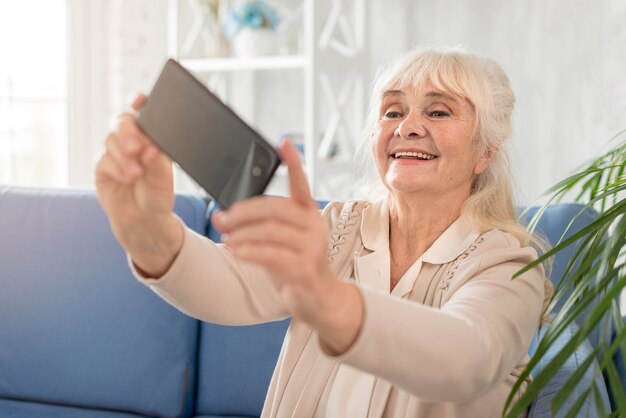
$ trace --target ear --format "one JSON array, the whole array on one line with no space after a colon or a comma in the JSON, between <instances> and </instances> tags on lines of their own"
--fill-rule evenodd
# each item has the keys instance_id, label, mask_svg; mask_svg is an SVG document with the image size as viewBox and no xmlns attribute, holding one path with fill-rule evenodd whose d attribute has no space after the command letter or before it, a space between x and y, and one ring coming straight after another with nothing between
<instances>
[{"instance_id":1,"label":"ear","mask_svg":"<svg viewBox=\"0 0 626 418\"><path fill-rule=\"evenodd\" d=\"M474 167L474 174L477 175L481 174L487 167L490 162L496 155L496 151L490 148L487 148L477 162Z\"/></svg>"}]
</instances>

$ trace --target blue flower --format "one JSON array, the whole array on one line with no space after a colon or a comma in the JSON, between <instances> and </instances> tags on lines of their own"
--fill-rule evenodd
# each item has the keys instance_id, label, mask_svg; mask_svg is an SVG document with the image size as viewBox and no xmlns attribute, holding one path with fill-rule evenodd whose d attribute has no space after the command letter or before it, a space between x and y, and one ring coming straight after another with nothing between
<instances>
[{"instance_id":1,"label":"blue flower","mask_svg":"<svg viewBox=\"0 0 626 418\"><path fill-rule=\"evenodd\" d=\"M241 3L237 3L230 11L225 26L224 31L227 37L232 38L240 30L244 28L257 29L268 29L275 30L281 20L275 10L262 0L254 0Z\"/></svg>"}]
</instances>

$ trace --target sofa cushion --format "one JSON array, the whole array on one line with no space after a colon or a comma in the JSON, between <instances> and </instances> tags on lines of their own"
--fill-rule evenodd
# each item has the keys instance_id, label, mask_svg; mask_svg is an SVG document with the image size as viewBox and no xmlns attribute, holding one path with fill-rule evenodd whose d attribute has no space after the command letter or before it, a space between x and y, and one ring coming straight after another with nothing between
<instances>
[{"instance_id":1,"label":"sofa cushion","mask_svg":"<svg viewBox=\"0 0 626 418\"><path fill-rule=\"evenodd\" d=\"M0 342L0 398L32 401L111 410L161 417L181 416L185 407L190 408L196 358L198 323L165 303L132 277L125 255L115 239L93 191L83 191L0 188ZM176 213L194 230L203 232L205 205L201 199L179 195L176 204Z\"/></svg>"},{"instance_id":2,"label":"sofa cushion","mask_svg":"<svg viewBox=\"0 0 626 418\"><path fill-rule=\"evenodd\" d=\"M575 353L569 357L557 373L541 391L531 406L528 418L535 418L552 417L551 410L551 404L555 396L567 381L581 366L584 360L594 351L588 340L584 340ZM560 411L555 417L564 417L572 406L582 395L585 390L595 383L601 395L600 402L604 405L605 411L611 411L604 378L598 373L599 367L598 363L594 358L593 363L573 390ZM542 359L533 370L531 374L535 376L553 359L578 330L578 326L574 323L563 332ZM584 416L590 418L600 417L596 412L593 395L586 399L578 416ZM533 355L537 347L532 345L529 355ZM543 338L545 327L540 334L539 339Z\"/></svg>"},{"instance_id":3,"label":"sofa cushion","mask_svg":"<svg viewBox=\"0 0 626 418\"><path fill-rule=\"evenodd\" d=\"M88 410L81 408L17 401L0 399L0 416L3 418L93 418L141 418L141 415L99 410Z\"/></svg>"},{"instance_id":4,"label":"sofa cushion","mask_svg":"<svg viewBox=\"0 0 626 418\"><path fill-rule=\"evenodd\" d=\"M580 204L572 203L570 204L552 204L545 211L537 224L536 231L549 240L552 246L556 245L567 229L565 237L569 237L592 222L598 217L598 213L591 208L585 208ZM550 278L553 282L556 285L561 278L567 265L574 255L577 247L572 244L555 255ZM527 224L538 211L540 207L531 207L524 211L521 219L522 223ZM579 215L570 226L570 222L580 211ZM555 309L557 312L562 304L562 300Z\"/></svg>"},{"instance_id":5,"label":"sofa cushion","mask_svg":"<svg viewBox=\"0 0 626 418\"><path fill-rule=\"evenodd\" d=\"M260 416L269 383L280 351L289 320L282 321L251 326L233 327L203 323L201 329L196 414L202 415L231 416Z\"/></svg>"},{"instance_id":6,"label":"sofa cushion","mask_svg":"<svg viewBox=\"0 0 626 418\"><path fill-rule=\"evenodd\" d=\"M568 238L597 219L599 215L593 208L585 208L583 204L571 203L563 203L561 204L551 204L543 214L537 225L536 230L550 241L551 246L557 245L564 233L564 237ZM562 278L568 263L575 255L576 251L579 247L580 241L563 249L554 256L552 270L550 276L551 281L556 286ZM600 341L610 342L613 327L609 323L608 327L597 326L589 335L589 340L592 346L596 347ZM569 286L563 298L559 299L552 312L558 312L573 289ZM527 223L535 214L539 208L534 206L525 212L522 218L522 222ZM599 300L599 298L590 305L582 316L578 318L578 325L582 324L590 312ZM610 316L606 315L603 320L610 322ZM600 329L607 329L601 333Z\"/></svg>"}]
</instances>

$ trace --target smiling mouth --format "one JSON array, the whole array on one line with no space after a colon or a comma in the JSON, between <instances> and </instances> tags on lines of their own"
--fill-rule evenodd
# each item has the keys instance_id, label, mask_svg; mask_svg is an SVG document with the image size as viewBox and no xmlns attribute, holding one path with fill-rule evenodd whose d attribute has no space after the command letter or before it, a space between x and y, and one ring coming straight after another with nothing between
<instances>
[{"instance_id":1,"label":"smiling mouth","mask_svg":"<svg viewBox=\"0 0 626 418\"><path fill-rule=\"evenodd\" d=\"M391 154L391 158L398 159L421 160L431 160L437 158L437 156L430 154L423 153L417 152L399 152Z\"/></svg>"}]
</instances>

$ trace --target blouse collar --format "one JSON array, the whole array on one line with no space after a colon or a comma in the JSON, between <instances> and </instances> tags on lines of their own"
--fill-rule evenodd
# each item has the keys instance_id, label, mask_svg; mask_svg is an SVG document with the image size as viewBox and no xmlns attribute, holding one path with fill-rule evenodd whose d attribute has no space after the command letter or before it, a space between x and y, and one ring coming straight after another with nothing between
<instances>
[{"instance_id":1,"label":"blouse collar","mask_svg":"<svg viewBox=\"0 0 626 418\"><path fill-rule=\"evenodd\" d=\"M421 257L422 261L434 264L444 264L450 262L455 259L460 255L477 239L480 234L474 229L468 226L467 218L462 215L453 222L434 242ZM361 236L364 247L372 251L389 250L389 209L387 200L383 199L370 204L363 212L361 227Z\"/></svg>"}]
</instances>

